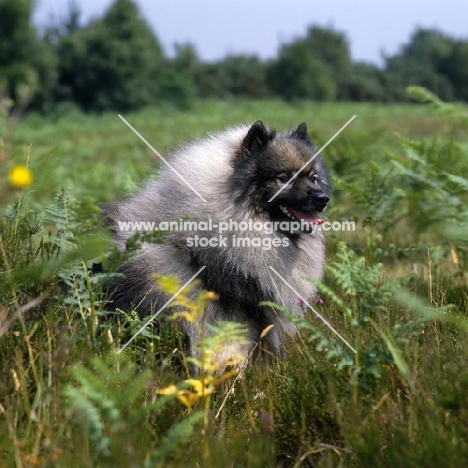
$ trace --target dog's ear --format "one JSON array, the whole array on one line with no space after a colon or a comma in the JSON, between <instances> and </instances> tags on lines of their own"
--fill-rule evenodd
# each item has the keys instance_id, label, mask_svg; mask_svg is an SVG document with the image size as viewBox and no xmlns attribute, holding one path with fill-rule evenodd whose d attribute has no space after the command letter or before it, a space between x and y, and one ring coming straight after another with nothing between
<instances>
[{"instance_id":1,"label":"dog's ear","mask_svg":"<svg viewBox=\"0 0 468 468\"><path fill-rule=\"evenodd\" d=\"M262 121L258 120L252 125L242 143L242 151L245 155L249 155L253 153L257 152L263 149L268 143L268 142L274 138L275 134L274 132L270 132L265 126Z\"/></svg>"},{"instance_id":2,"label":"dog's ear","mask_svg":"<svg viewBox=\"0 0 468 468\"><path fill-rule=\"evenodd\" d=\"M308 134L307 130L307 126L306 122L301 122L303 123L300 123L296 130L293 134L296 138L308 144L312 145L312 142Z\"/></svg>"}]
</instances>

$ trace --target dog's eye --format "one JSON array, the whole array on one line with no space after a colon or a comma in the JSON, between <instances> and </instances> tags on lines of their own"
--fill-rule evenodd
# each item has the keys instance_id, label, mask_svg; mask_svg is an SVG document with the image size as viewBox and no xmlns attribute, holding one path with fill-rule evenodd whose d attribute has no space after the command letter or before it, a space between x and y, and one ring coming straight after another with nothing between
<instances>
[{"instance_id":1,"label":"dog's eye","mask_svg":"<svg viewBox=\"0 0 468 468\"><path fill-rule=\"evenodd\" d=\"M279 174L277 177L277 179L279 182L284 184L288 182L290 178L290 176L286 174Z\"/></svg>"},{"instance_id":2,"label":"dog's eye","mask_svg":"<svg viewBox=\"0 0 468 468\"><path fill-rule=\"evenodd\" d=\"M316 174L315 173L312 177L313 180L315 185L318 185L318 175Z\"/></svg>"}]
</instances>

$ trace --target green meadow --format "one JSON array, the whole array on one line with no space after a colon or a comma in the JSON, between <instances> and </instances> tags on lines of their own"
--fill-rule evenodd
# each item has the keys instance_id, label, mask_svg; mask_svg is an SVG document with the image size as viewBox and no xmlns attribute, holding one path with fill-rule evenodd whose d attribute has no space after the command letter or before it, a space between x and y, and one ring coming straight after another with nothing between
<instances>
[{"instance_id":1,"label":"green meadow","mask_svg":"<svg viewBox=\"0 0 468 468\"><path fill-rule=\"evenodd\" d=\"M297 321L301 337L285 344L284 353L266 367L249 366L238 375L188 379L182 336L170 322L148 327L121 354L116 352L145 321L130 311L123 311L111 320L101 286L120 262L139 249L137 238L126 254L118 254L100 224L97 204L118 201L158 174L159 158L116 114L86 114L64 105L46 117L32 113L19 118L3 116L0 131L0 467L460 467L468 465L468 110L466 106L443 103L422 90L412 89L413 96L423 102L410 104L328 103L265 101L201 101L184 111L165 105L122 115L162 156L169 156L171 148L224 129L260 119L280 132L306 121L314 144L322 147L354 114L357 118L320 154L330 169L334 185L327 221L355 221L355 232L327 232L327 267L319 298L313 305L358 352L351 351L311 312L307 321ZM8 174L14 165L28 163L34 179L31 185L21 190L11 187ZM92 263L102 261L106 273L92 273ZM185 304L193 313L203 307L203 297L197 304Z\"/></svg>"}]
</instances>

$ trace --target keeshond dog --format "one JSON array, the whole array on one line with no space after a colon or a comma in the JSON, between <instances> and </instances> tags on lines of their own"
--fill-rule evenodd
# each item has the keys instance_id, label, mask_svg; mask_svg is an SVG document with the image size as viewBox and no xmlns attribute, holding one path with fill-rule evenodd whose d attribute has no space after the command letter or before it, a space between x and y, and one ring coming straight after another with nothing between
<instances>
[{"instance_id":1,"label":"keeshond dog","mask_svg":"<svg viewBox=\"0 0 468 468\"><path fill-rule=\"evenodd\" d=\"M165 233L165 244L144 244L140 255L119 269L124 277L114 279L108 286L113 306L127 311L136 305L141 317L156 313L168 300L168 296L157 289L152 274L175 275L184 285L202 266L206 266L198 277L202 288L217 293L219 300L209 303L204 317L205 323L213 324L218 321L235 321L247 325L249 346L238 349L246 357L260 339L261 332L270 325L275 326L261 341L273 353L279 353L283 337L295 334L295 327L285 319L277 309L258 305L267 300L286 307L296 316L303 317L304 308L300 297L311 300L317 289L306 277L319 281L322 277L325 254L323 235L317 228L328 203L331 187L325 166L319 156L313 158L316 150L308 135L306 123L301 123L296 129L279 134L258 121L251 126L237 127L195 142L175 151L168 160L171 167L163 166L158 180L151 181L140 191L122 202L104 208L104 214L112 228L119 248L124 250L126 242L136 231L120 229L123 222L154 222L155 228L162 223L190 221L191 230L170 230ZM180 326L188 336L189 346L193 352L199 340L197 327L183 319ZM213 230L206 230L210 222Z\"/></svg>"}]
</instances>

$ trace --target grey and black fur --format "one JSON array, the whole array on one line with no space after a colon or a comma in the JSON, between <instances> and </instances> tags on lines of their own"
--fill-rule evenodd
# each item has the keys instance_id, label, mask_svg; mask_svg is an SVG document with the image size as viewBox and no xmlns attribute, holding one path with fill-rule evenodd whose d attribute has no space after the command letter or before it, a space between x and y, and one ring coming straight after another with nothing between
<instances>
[{"instance_id":1,"label":"grey and black fur","mask_svg":"<svg viewBox=\"0 0 468 468\"><path fill-rule=\"evenodd\" d=\"M313 223L325 209L329 200L330 182L322 160L318 156L271 202L267 202L314 154L315 149L308 136L306 123L300 124L296 130L277 134L259 121L249 127L238 127L195 142L174 152L169 162L183 178L187 180L207 202L203 202L170 168L162 167L160 180L150 182L139 192L118 204L106 207L105 214L110 224L116 226L118 221L174 221L189 217L191 221L249 221L290 221L298 217L304 217ZM165 244L144 244L142 255L120 268L125 278L115 280L108 286L114 306L126 310L139 303L138 312L143 316L156 312L167 300L167 296L156 289L152 273L178 276L182 285L189 280L202 266L206 266L199 278L204 289L216 292L220 299L209 304L206 316L207 323L225 320L245 323L248 327L251 346L243 351L245 356L260 338L261 331L271 324L276 325L263 340L269 349L278 353L283 336L295 333L294 325L285 322L279 311L258 304L263 301L271 301L287 307L297 316L304 316L298 297L268 268L272 266L303 298L311 299L317 290L311 281L304 280L305 275L319 281L322 277L325 253L322 232L276 232L269 234L258 231L228 232L224 234L231 240L232 236L277 238L287 244L267 250L249 247L228 247L188 247L187 237L211 235L204 232L169 232L165 237ZM199 338L195 327L184 320L181 325L193 350ZM120 231L115 228L116 243L123 251L127 239L135 233Z\"/></svg>"}]
</instances>

